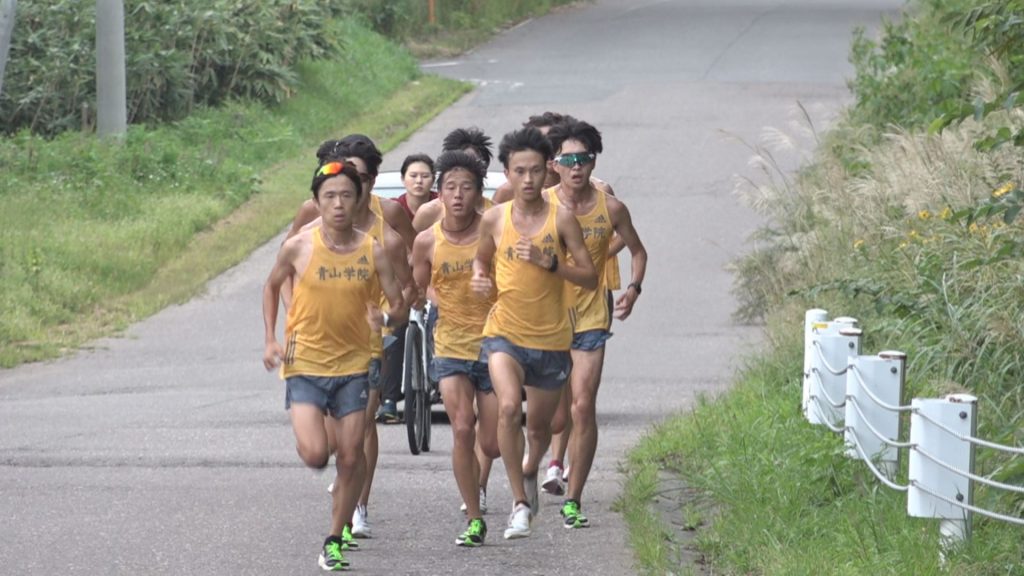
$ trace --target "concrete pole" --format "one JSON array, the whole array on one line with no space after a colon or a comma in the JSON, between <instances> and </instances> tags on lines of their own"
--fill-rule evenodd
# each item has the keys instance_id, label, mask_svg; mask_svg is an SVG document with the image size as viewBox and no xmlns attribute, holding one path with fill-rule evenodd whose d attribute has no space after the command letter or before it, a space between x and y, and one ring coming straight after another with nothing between
<instances>
[{"instance_id":1,"label":"concrete pole","mask_svg":"<svg viewBox=\"0 0 1024 576\"><path fill-rule=\"evenodd\" d=\"M13 31L17 4L17 0L0 0L0 94L2 94L3 83Z\"/></svg>"},{"instance_id":2,"label":"concrete pole","mask_svg":"<svg viewBox=\"0 0 1024 576\"><path fill-rule=\"evenodd\" d=\"M101 136L121 136L126 132L127 118L125 56L124 35L124 11L123 0L96 0L96 29L97 133Z\"/></svg>"}]
</instances>

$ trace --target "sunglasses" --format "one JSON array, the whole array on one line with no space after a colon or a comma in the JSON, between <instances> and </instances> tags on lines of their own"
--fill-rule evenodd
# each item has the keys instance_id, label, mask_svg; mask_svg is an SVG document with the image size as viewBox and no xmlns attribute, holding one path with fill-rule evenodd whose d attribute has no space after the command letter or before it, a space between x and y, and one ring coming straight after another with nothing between
<instances>
[{"instance_id":1,"label":"sunglasses","mask_svg":"<svg viewBox=\"0 0 1024 576\"><path fill-rule=\"evenodd\" d=\"M330 162L323 165L318 169L316 175L319 176L333 176L341 173L345 165L343 162L336 161Z\"/></svg>"},{"instance_id":2,"label":"sunglasses","mask_svg":"<svg viewBox=\"0 0 1024 576\"><path fill-rule=\"evenodd\" d=\"M563 154L559 155L554 158L555 162L564 167L569 168L577 165L582 166L586 166L596 161L596 154L592 153L571 153L569 154Z\"/></svg>"}]
</instances>

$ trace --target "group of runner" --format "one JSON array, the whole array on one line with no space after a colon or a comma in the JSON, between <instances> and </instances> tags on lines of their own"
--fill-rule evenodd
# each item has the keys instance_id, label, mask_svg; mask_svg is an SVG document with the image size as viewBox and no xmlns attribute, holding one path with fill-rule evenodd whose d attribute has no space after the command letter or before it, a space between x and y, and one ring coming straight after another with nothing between
<instances>
[{"instance_id":1,"label":"group of runner","mask_svg":"<svg viewBox=\"0 0 1024 576\"><path fill-rule=\"evenodd\" d=\"M486 541L486 488L492 459L502 457L514 499L504 535L508 539L528 537L539 506L539 468L555 433L559 433L542 484L546 493L567 495L560 512L566 529L589 526L580 502L597 446L596 400L612 318L627 318L640 294L648 258L625 205L592 173L604 145L596 127L568 116L545 112L502 138L497 151L508 181L489 200L482 195L491 152L491 140L476 128L451 131L436 162L426 155L409 156L401 170L409 191L399 202L376 197L371 191L383 156L369 138L357 134L322 144L311 185L312 198L301 206L264 287L265 368L280 369L299 456L308 467L323 469L335 454L331 531L320 552L319 563L324 570L340 570L349 566L344 552L358 548L358 538L371 536L367 508L378 452L376 426L383 382L398 374L402 356L390 330L404 327L410 308L421 309L428 299L433 303L433 367L453 433L452 467L468 522L455 544L475 548ZM617 253L625 247L631 252L631 280L614 303L611 291L619 287ZM283 348L275 336L278 311L280 302L288 309ZM563 485L565 451L569 451L568 488ZM527 406L524 438L521 412L524 392ZM429 191L436 174L437 198ZM385 392L385 402L395 402L394 393Z\"/></svg>"}]
</instances>

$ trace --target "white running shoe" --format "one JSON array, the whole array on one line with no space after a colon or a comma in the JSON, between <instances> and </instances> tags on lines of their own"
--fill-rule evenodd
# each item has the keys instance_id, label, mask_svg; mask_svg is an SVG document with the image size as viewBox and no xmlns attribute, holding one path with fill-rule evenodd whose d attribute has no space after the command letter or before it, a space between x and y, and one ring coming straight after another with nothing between
<instances>
[{"instance_id":1,"label":"white running shoe","mask_svg":"<svg viewBox=\"0 0 1024 576\"><path fill-rule=\"evenodd\" d=\"M372 534L368 519L368 513L365 505L357 504L352 520L352 535L356 538L371 538Z\"/></svg>"},{"instance_id":2,"label":"white running shoe","mask_svg":"<svg viewBox=\"0 0 1024 576\"><path fill-rule=\"evenodd\" d=\"M517 539L527 537L531 535L531 526L532 514L529 506L524 503L515 504L512 512L509 517L507 527L504 533L504 539Z\"/></svg>"},{"instance_id":3,"label":"white running shoe","mask_svg":"<svg viewBox=\"0 0 1024 576\"><path fill-rule=\"evenodd\" d=\"M563 471L558 465L551 465L547 470L544 482L542 484L542 490L547 494L559 496L563 495L565 491L565 487L562 478Z\"/></svg>"},{"instance_id":4,"label":"white running shoe","mask_svg":"<svg viewBox=\"0 0 1024 576\"><path fill-rule=\"evenodd\" d=\"M524 475L524 488L529 506L533 515L539 514L539 503L538 480L537 473L532 476L528 476Z\"/></svg>"},{"instance_id":5,"label":"white running shoe","mask_svg":"<svg viewBox=\"0 0 1024 576\"><path fill-rule=\"evenodd\" d=\"M480 487L480 497L479 502L480 510L481 514L487 514L486 493L484 489ZM466 513L468 508L465 502L463 502L460 507L460 512Z\"/></svg>"}]
</instances>

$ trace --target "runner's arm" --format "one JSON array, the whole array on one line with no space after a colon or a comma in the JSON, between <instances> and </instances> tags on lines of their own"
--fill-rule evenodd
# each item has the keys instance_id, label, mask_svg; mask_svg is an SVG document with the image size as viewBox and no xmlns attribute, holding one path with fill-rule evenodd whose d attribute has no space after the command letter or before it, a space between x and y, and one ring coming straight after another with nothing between
<instances>
[{"instance_id":1,"label":"runner's arm","mask_svg":"<svg viewBox=\"0 0 1024 576\"><path fill-rule=\"evenodd\" d=\"M411 248L415 238L416 234L409 217L402 206L393 200L381 198L381 208L385 222L398 233L404 242L407 248Z\"/></svg>"},{"instance_id":2,"label":"runner's arm","mask_svg":"<svg viewBox=\"0 0 1024 576\"><path fill-rule=\"evenodd\" d=\"M615 311L618 318L624 320L631 314L633 306L639 295L637 287L643 283L645 276L648 258L647 252L631 220L631 216L626 206L620 201L609 198L608 207L614 229L631 253L631 279L630 284L616 302Z\"/></svg>"},{"instance_id":3,"label":"runner's arm","mask_svg":"<svg viewBox=\"0 0 1024 576\"><path fill-rule=\"evenodd\" d=\"M484 213L480 226L480 240L477 253L473 262L473 276L471 280L471 285L474 292L486 296L491 294L494 288L494 284L491 274L493 259L497 249L495 240L496 230L496 223L501 216L503 210L496 205Z\"/></svg>"},{"instance_id":4,"label":"runner's arm","mask_svg":"<svg viewBox=\"0 0 1024 576\"><path fill-rule=\"evenodd\" d=\"M417 288L416 295L416 301L412 304L413 308L421 309L425 302L425 295L431 280L432 265L434 242L433 230L429 229L418 234L413 246L412 257L412 273Z\"/></svg>"},{"instance_id":5,"label":"runner's arm","mask_svg":"<svg viewBox=\"0 0 1024 576\"><path fill-rule=\"evenodd\" d=\"M408 309L402 295L402 287L396 277L392 261L386 249L375 242L374 247L374 257L379 281L388 303L389 326L398 326L408 321ZM380 310L376 308L376 303L368 303L368 308L371 319L371 326L379 322L382 326L383 319L380 315Z\"/></svg>"},{"instance_id":6,"label":"runner's arm","mask_svg":"<svg viewBox=\"0 0 1024 576\"><path fill-rule=\"evenodd\" d=\"M298 248L298 242L290 239L280 249L274 265L264 286L262 304L265 332L265 348L263 358L264 365L267 370L271 370L278 365L283 353L276 339L276 326L281 287L290 278L294 275L295 270L294 263Z\"/></svg>"},{"instance_id":7,"label":"runner's arm","mask_svg":"<svg viewBox=\"0 0 1024 576\"><path fill-rule=\"evenodd\" d=\"M441 218L443 211L443 207L439 199L434 199L421 206L416 212L412 221L412 226L418 234L427 229L435 223Z\"/></svg>"}]
</instances>

